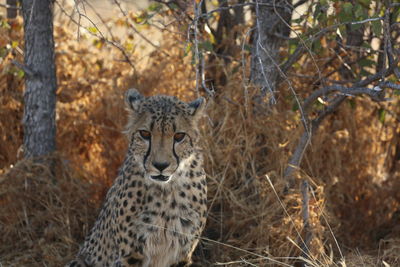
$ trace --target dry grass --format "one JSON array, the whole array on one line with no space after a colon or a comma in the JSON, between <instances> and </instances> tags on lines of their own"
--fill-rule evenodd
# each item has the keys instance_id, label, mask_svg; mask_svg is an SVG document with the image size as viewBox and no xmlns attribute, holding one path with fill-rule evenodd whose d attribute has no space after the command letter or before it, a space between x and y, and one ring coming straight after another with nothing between
<instances>
[{"instance_id":1,"label":"dry grass","mask_svg":"<svg viewBox=\"0 0 400 267\"><path fill-rule=\"evenodd\" d=\"M0 248L0 263L6 266L60 266L73 256L95 218L104 194L115 176L125 154L126 142L121 132L126 121L122 96L126 87L135 86L147 95L165 93L192 100L196 92L190 56L185 56L180 42L166 36L161 47L169 52L170 58L155 53L149 57L149 64L136 72L119 60L121 56L115 49L95 46L87 42L77 43L70 32L61 27L56 27L58 77L59 81L57 116L58 130L57 136L59 153L54 175L43 165L19 160L17 152L22 142L21 122L23 103L23 80L15 76L10 61L11 55L0 63L0 99L2 107L0 121L0 234L2 241ZM291 110L292 101L286 89L282 87L278 105L266 114L259 115L244 97L241 75L228 70L222 70L229 74L228 82L214 99L208 99L208 116L204 121L202 129L209 188L209 213L207 226L196 258L207 266L216 263L237 266L254 265L258 266L294 264L301 251L297 245L304 236L301 212L301 193L297 188L285 193L282 173L301 132L298 112ZM398 145L399 127L395 119L389 116L383 125L377 115L378 106L362 98L351 105L347 103L323 124L317 136L313 139L312 148L306 155L302 170L296 174L298 179L308 179L313 189L310 204L310 220L313 237L308 260L311 266L383 266L383 260L392 266L400 264L399 210L400 196L398 192L400 163L396 162L393 148ZM297 81L299 93L304 96L309 91ZM399 112L398 106L389 106L394 113ZM5 32L7 38L21 38Z\"/></svg>"},{"instance_id":2,"label":"dry grass","mask_svg":"<svg viewBox=\"0 0 400 267\"><path fill-rule=\"evenodd\" d=\"M5 266L60 266L65 263L65 259L71 257L77 250L79 243L90 228L94 220L98 204L92 200L95 186L88 183L84 177L74 173L60 157L54 157L56 174L52 174L46 165L23 160L19 162L0 177L0 214L2 245L0 246L1 264Z\"/></svg>"}]
</instances>

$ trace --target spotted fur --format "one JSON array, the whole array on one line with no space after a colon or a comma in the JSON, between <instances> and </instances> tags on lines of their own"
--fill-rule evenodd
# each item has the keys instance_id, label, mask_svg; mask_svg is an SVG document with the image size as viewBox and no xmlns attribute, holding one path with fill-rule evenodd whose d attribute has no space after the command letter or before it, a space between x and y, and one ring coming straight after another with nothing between
<instances>
[{"instance_id":1,"label":"spotted fur","mask_svg":"<svg viewBox=\"0 0 400 267\"><path fill-rule=\"evenodd\" d=\"M197 125L198 119L202 116L205 100L200 98L190 103L183 102L174 97L164 96L143 97L136 89L130 89L125 96L129 114L129 120L126 132L130 142L127 154L118 176L107 194L106 199L98 218L74 261L70 262L68 266L128 266L161 267L191 262L191 256L206 222L206 204L207 190L202 156L198 146L199 133Z\"/></svg>"}]
</instances>

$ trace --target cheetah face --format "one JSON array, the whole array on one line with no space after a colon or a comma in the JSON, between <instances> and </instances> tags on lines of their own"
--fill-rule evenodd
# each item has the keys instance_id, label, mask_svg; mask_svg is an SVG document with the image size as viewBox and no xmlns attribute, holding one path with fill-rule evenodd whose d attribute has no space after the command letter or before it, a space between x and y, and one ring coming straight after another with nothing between
<instances>
[{"instance_id":1,"label":"cheetah face","mask_svg":"<svg viewBox=\"0 0 400 267\"><path fill-rule=\"evenodd\" d=\"M174 179L174 174L186 164L187 160L193 153L196 149L197 140L199 135L197 126L198 120L202 115L205 104L205 100L201 97L190 103L186 103L179 100L175 97L167 96L162 96L144 97L136 89L130 89L126 94L126 103L130 114L127 128L127 132L130 139L130 146L129 150L133 153L134 160L141 166L146 178L156 182L164 183Z\"/></svg>"}]
</instances>

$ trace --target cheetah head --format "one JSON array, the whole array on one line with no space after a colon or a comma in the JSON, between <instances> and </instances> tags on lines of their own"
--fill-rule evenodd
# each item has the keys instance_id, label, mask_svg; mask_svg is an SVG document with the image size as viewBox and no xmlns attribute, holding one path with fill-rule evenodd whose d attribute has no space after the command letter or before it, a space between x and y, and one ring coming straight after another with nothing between
<instances>
[{"instance_id":1,"label":"cheetah head","mask_svg":"<svg viewBox=\"0 0 400 267\"><path fill-rule=\"evenodd\" d=\"M197 150L197 142L199 134L197 125L200 117L202 116L205 104L205 99L201 97L189 103L181 101L175 97L160 95L149 97L145 97L139 93L136 89L129 89L126 94L125 99L128 109L129 115L129 119L126 131L130 140L130 145L129 150L132 152L135 162L141 166L146 178L156 182L167 182L174 178L174 174L187 163L187 159Z\"/></svg>"}]
</instances>

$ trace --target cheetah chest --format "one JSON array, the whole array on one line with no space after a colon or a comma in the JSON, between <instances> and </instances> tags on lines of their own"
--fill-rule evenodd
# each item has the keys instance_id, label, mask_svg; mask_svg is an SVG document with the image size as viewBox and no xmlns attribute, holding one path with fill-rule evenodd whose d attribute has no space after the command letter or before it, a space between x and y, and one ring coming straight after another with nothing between
<instances>
[{"instance_id":1,"label":"cheetah chest","mask_svg":"<svg viewBox=\"0 0 400 267\"><path fill-rule=\"evenodd\" d=\"M171 195L166 199L164 199L164 205L165 207L157 211L144 211L139 216L139 221L143 222L144 233L143 238L145 241L145 247L147 254L154 256L158 254L164 254L164 258L168 256L177 259L189 252L195 238L195 235L199 233L201 225L201 210L193 209L193 205L175 195Z\"/></svg>"},{"instance_id":2,"label":"cheetah chest","mask_svg":"<svg viewBox=\"0 0 400 267\"><path fill-rule=\"evenodd\" d=\"M135 192L136 199L132 204L135 208L127 206L127 216L132 216L134 219L129 228L133 233L135 250L142 254L153 262L153 266L166 266L170 263L181 261L190 253L196 242L205 222L204 218L206 207L206 189L198 182L192 182L194 186L187 186L189 182L185 183L185 188L183 185L173 188L169 188L157 186L147 186L138 194L139 191ZM158 260L159 264L155 264Z\"/></svg>"}]
</instances>

